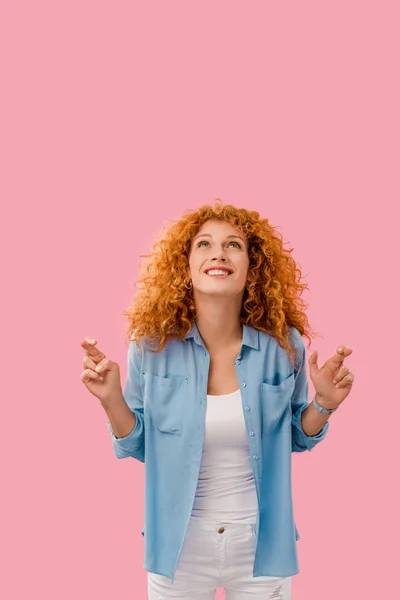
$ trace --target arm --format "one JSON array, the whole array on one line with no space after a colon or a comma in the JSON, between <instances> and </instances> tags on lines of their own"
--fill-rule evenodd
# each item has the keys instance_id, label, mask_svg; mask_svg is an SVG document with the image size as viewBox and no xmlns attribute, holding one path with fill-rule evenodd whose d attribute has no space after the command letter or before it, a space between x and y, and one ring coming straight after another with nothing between
<instances>
[{"instance_id":1,"label":"arm","mask_svg":"<svg viewBox=\"0 0 400 600\"><path fill-rule=\"evenodd\" d=\"M106 404L103 403L103 407L109 417L110 425L109 430L113 432L115 439L120 439L127 436L135 429L137 420L135 414L130 409L121 393L118 398L113 399Z\"/></svg>"},{"instance_id":2,"label":"arm","mask_svg":"<svg viewBox=\"0 0 400 600\"><path fill-rule=\"evenodd\" d=\"M141 462L145 462L145 435L143 401L140 376L142 357L139 352L136 342L132 339L128 348L127 367L127 377L122 398L109 405L105 409L111 421L106 424L111 434L113 446L116 456L119 458L134 457Z\"/></svg>"},{"instance_id":3,"label":"arm","mask_svg":"<svg viewBox=\"0 0 400 600\"><path fill-rule=\"evenodd\" d=\"M302 414L302 427L305 432L308 436L315 436L320 432L327 421L331 415L324 415L319 412L312 402L311 402ZM316 401L318 404L318 398L318 394L316 394ZM321 406L322 402L319 402Z\"/></svg>"},{"instance_id":4,"label":"arm","mask_svg":"<svg viewBox=\"0 0 400 600\"><path fill-rule=\"evenodd\" d=\"M314 446L325 438L329 427L326 416L320 414L311 403L308 403L308 383L306 367L306 349L301 335L297 329L292 328L292 335L291 344L298 349L301 359L301 363L294 373L295 385L291 400L292 414L292 452L302 452L306 450L311 451ZM307 435L316 431L316 435Z\"/></svg>"}]
</instances>

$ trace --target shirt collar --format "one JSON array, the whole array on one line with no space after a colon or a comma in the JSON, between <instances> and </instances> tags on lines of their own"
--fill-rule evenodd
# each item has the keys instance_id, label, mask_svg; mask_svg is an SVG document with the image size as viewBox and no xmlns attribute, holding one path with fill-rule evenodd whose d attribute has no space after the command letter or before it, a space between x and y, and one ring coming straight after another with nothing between
<instances>
[{"instance_id":1,"label":"shirt collar","mask_svg":"<svg viewBox=\"0 0 400 600\"><path fill-rule=\"evenodd\" d=\"M260 349L259 342L259 330L251 326L243 324L243 331L242 346L245 345L258 350ZM192 328L190 332L185 335L184 339L194 338L195 342L202 345L202 340L197 327L195 318L192 322Z\"/></svg>"}]
</instances>

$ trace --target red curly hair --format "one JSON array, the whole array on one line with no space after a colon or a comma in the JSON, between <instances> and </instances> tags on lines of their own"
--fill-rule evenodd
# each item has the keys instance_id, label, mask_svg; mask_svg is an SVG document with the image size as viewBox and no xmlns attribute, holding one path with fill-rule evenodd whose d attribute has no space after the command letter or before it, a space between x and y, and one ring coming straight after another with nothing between
<instances>
[{"instance_id":1,"label":"red curly hair","mask_svg":"<svg viewBox=\"0 0 400 600\"><path fill-rule=\"evenodd\" d=\"M139 256L148 259L141 268L141 276L138 282L142 285L129 308L122 314L128 318L128 343L134 337L140 349L140 341L144 336L155 352L161 352L169 338L181 340L190 330L197 313L193 297L193 290L186 287L191 241L205 222L211 219L227 221L242 232L248 241L249 268L247 280L251 281L244 291L239 323L248 325L275 337L279 345L286 350L292 363L296 353L289 341L289 326L294 327L311 342L311 335L315 334L310 328L305 310L308 306L300 296L309 285L300 282L302 275L291 255L292 249L284 249L281 236L267 219L262 219L257 211L238 208L230 204L226 205L217 197L214 206L204 205L195 210L185 211L182 218L163 231L149 254Z\"/></svg>"}]
</instances>

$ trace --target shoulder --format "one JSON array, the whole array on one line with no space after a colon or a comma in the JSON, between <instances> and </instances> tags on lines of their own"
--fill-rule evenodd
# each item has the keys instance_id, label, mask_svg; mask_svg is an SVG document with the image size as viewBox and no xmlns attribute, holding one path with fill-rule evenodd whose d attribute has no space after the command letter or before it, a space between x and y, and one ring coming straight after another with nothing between
<instances>
[{"instance_id":1,"label":"shoulder","mask_svg":"<svg viewBox=\"0 0 400 600\"><path fill-rule=\"evenodd\" d=\"M304 345L304 341L302 336L298 330L294 327L293 326L289 326L289 341L292 347L293 347L299 350L303 350L305 346Z\"/></svg>"},{"instance_id":2,"label":"shoulder","mask_svg":"<svg viewBox=\"0 0 400 600\"><path fill-rule=\"evenodd\" d=\"M288 326L289 334L288 338L290 345L294 348L301 351L305 348L303 338L299 331L294 326ZM260 337L268 342L273 341L278 345L278 343L275 337L263 331L259 331Z\"/></svg>"},{"instance_id":3,"label":"shoulder","mask_svg":"<svg viewBox=\"0 0 400 600\"><path fill-rule=\"evenodd\" d=\"M299 372L306 359L306 350L303 338L300 332L294 327L289 327L290 334L289 335L289 340L290 344L295 351L295 359L294 369L295 373Z\"/></svg>"},{"instance_id":4,"label":"shoulder","mask_svg":"<svg viewBox=\"0 0 400 600\"><path fill-rule=\"evenodd\" d=\"M289 328L289 342L292 347L298 350L303 350L305 346L304 347L304 342L303 337L298 329L289 325L288 330ZM278 345L278 341L274 336L264 331L254 329L256 328L250 327L259 333L260 339L264 340L265 347L272 342Z\"/></svg>"},{"instance_id":5,"label":"shoulder","mask_svg":"<svg viewBox=\"0 0 400 600\"><path fill-rule=\"evenodd\" d=\"M137 340L136 334L136 330L132 333L129 344L128 353L133 356L134 355L138 355L144 353L146 348L146 341L144 337L143 337L139 340Z\"/></svg>"}]
</instances>

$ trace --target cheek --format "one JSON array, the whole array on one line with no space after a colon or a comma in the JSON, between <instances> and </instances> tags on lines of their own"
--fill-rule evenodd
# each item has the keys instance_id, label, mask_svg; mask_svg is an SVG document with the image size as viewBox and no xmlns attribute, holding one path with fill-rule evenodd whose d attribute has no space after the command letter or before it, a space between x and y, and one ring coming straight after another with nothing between
<instances>
[{"instance_id":1,"label":"cheek","mask_svg":"<svg viewBox=\"0 0 400 600\"><path fill-rule=\"evenodd\" d=\"M249 261L247 257L243 257L237 264L237 265L241 272L247 273L249 266Z\"/></svg>"},{"instance_id":2,"label":"cheek","mask_svg":"<svg viewBox=\"0 0 400 600\"><path fill-rule=\"evenodd\" d=\"M201 262L198 257L194 256L190 256L192 257L189 257L189 267L192 273L192 275L196 275L201 267Z\"/></svg>"}]
</instances>

